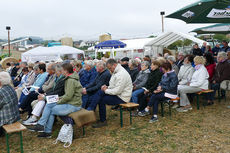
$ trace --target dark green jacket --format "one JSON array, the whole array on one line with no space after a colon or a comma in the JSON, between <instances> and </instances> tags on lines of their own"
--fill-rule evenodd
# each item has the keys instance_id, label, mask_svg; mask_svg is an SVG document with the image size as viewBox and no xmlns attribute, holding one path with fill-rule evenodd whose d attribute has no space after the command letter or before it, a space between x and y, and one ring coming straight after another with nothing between
<instances>
[{"instance_id":1,"label":"dark green jacket","mask_svg":"<svg viewBox=\"0 0 230 153\"><path fill-rule=\"evenodd\" d=\"M81 106L82 102L82 87L79 81L79 77L77 73L75 71L73 74L67 77L66 76L65 83L65 93L60 99L58 102L58 104L70 104L78 107Z\"/></svg>"}]
</instances>

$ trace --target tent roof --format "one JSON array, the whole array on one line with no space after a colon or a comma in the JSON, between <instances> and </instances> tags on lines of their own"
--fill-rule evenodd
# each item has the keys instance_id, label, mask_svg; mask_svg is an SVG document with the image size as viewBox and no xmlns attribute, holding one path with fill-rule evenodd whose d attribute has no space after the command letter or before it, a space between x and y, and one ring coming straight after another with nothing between
<instances>
[{"instance_id":1,"label":"tent roof","mask_svg":"<svg viewBox=\"0 0 230 153\"><path fill-rule=\"evenodd\" d=\"M84 51L68 46L59 46L47 47L43 47L39 46L24 53L21 55L28 56L35 55L39 56L48 55L56 55L73 54L77 54L81 53L84 54Z\"/></svg>"},{"instance_id":2,"label":"tent roof","mask_svg":"<svg viewBox=\"0 0 230 153\"><path fill-rule=\"evenodd\" d=\"M198 45L202 45L204 41L195 37L191 35L178 32L168 32L164 33L160 35L145 45L148 46L161 46L166 47L175 42L178 40L183 39L188 39L198 44Z\"/></svg>"}]
</instances>

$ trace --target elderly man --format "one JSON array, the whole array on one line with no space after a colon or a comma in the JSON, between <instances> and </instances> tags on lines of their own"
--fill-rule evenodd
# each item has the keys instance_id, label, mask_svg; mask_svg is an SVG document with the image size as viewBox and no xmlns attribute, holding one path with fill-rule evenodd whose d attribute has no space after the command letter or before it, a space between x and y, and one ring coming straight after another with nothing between
<instances>
[{"instance_id":1,"label":"elderly man","mask_svg":"<svg viewBox=\"0 0 230 153\"><path fill-rule=\"evenodd\" d=\"M125 57L121 59L121 64L124 69L130 74L129 62L129 58L127 57Z\"/></svg>"},{"instance_id":2,"label":"elderly man","mask_svg":"<svg viewBox=\"0 0 230 153\"><path fill-rule=\"evenodd\" d=\"M221 51L225 51L224 52L230 51L230 47L228 46L228 42L224 40L222 42L223 47L219 50Z\"/></svg>"},{"instance_id":3,"label":"elderly man","mask_svg":"<svg viewBox=\"0 0 230 153\"><path fill-rule=\"evenodd\" d=\"M96 67L98 74L95 79L94 81L84 88L82 94L84 95L88 95L88 96L85 102L86 102L85 107L88 110L95 110L97 105L98 104L94 102L96 101L92 101L92 100L96 94L101 88L102 85L107 85L108 87L111 76L110 72L106 69L106 64L102 61L101 61L97 63Z\"/></svg>"},{"instance_id":4,"label":"elderly man","mask_svg":"<svg viewBox=\"0 0 230 153\"><path fill-rule=\"evenodd\" d=\"M97 75L97 71L95 70L95 66L93 61L92 60L89 60L85 61L85 63L84 69L80 74L79 72L80 82L81 84L83 88L84 88L94 81ZM86 108L86 103L88 99L88 95L83 95L82 98L82 107L85 108Z\"/></svg>"},{"instance_id":5,"label":"elderly man","mask_svg":"<svg viewBox=\"0 0 230 153\"><path fill-rule=\"evenodd\" d=\"M179 52L179 54L178 54L176 63L175 63L179 69L181 69L179 68L183 65L184 59L184 53L183 52Z\"/></svg>"},{"instance_id":6,"label":"elderly man","mask_svg":"<svg viewBox=\"0 0 230 153\"><path fill-rule=\"evenodd\" d=\"M0 136L3 135L3 131L1 127L6 124L10 124L15 122L19 120L20 118L20 116L18 110L18 106L17 104L18 102L16 93L11 85L11 79L10 75L6 72L0 72Z\"/></svg>"},{"instance_id":7,"label":"elderly man","mask_svg":"<svg viewBox=\"0 0 230 153\"><path fill-rule=\"evenodd\" d=\"M97 96L95 96L94 103L98 103L99 105L99 109L100 121L92 126L95 128L99 128L107 125L106 116L106 104L111 105L118 105L122 103L129 102L132 94L132 88L133 90L132 82L131 78L129 74L121 65L117 63L117 61L113 59L109 59L106 64L106 65L108 69L112 74L111 78L109 82L109 86L103 85L99 91L97 92Z\"/></svg>"},{"instance_id":8,"label":"elderly man","mask_svg":"<svg viewBox=\"0 0 230 153\"><path fill-rule=\"evenodd\" d=\"M227 59L228 59L227 54L228 53L221 51L223 52L219 52L217 58L218 63L216 67L214 75L212 81L211 87L214 91L213 95L211 97L211 101L213 101L216 91L217 90L219 89L220 85L221 82L225 80L230 80L230 73L229 68L230 70L230 65ZM226 96L224 91L220 92L222 93L222 97Z\"/></svg>"}]
</instances>

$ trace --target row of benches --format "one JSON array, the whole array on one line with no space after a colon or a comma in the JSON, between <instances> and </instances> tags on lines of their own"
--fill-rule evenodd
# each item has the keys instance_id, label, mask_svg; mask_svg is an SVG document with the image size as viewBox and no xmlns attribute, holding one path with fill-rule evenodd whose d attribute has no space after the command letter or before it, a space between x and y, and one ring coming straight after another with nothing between
<instances>
[{"instance_id":1,"label":"row of benches","mask_svg":"<svg viewBox=\"0 0 230 153\"><path fill-rule=\"evenodd\" d=\"M22 131L26 130L26 127L21 124L22 123L17 122L12 124L6 125L4 125L3 128L5 131L6 135L6 139L7 153L11 152L10 151L9 142L9 134L13 133L18 132L20 136L20 143L21 153L23 153L23 144L22 135ZM73 114L68 115L73 118L75 122L76 125L83 128L83 136L85 133L84 127L90 123L96 121L96 117L90 120L90 122L86 121L88 115L91 113L90 116L94 112L90 111L84 111L83 113L74 115L76 117L73 117ZM130 124L132 124L132 111L131 113L132 108L135 108L139 106L139 104L133 103L129 102L131 103L120 104L120 126L123 127L123 109L128 109L130 114ZM176 100L177 100L181 99L178 96L178 98L165 101L161 102L161 112L162 118L164 115L164 106L166 103L169 107L169 114L171 117L171 110L172 102ZM197 100L197 109L199 110L200 105L199 98L200 95L205 94L212 92L214 91L212 90L204 90L197 93L196 92ZM85 121L82 122L84 122L83 124L79 124L77 121L80 119Z\"/></svg>"}]
</instances>

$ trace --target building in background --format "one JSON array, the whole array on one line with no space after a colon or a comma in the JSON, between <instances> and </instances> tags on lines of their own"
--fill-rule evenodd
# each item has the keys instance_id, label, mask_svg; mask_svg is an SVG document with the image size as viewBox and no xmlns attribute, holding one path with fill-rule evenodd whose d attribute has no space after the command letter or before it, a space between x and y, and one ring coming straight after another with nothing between
<instances>
[{"instance_id":1,"label":"building in background","mask_svg":"<svg viewBox=\"0 0 230 153\"><path fill-rule=\"evenodd\" d=\"M70 37L63 37L65 38L61 38L61 44L65 46L68 46L73 47L73 39Z\"/></svg>"}]
</instances>

